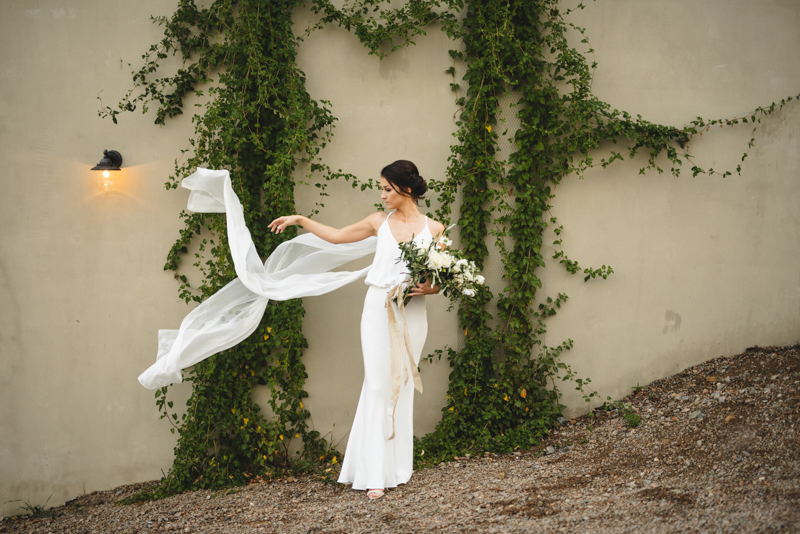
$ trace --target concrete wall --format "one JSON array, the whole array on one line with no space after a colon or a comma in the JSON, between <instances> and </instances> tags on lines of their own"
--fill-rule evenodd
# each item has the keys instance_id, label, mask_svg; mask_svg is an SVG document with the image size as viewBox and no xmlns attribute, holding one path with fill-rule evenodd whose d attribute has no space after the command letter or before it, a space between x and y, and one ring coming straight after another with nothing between
<instances>
[{"instance_id":1,"label":"concrete wall","mask_svg":"<svg viewBox=\"0 0 800 534\"><path fill-rule=\"evenodd\" d=\"M112 106L129 87L128 67L160 36L148 17L171 13L174 2L32 0L0 3L0 152L3 169L0 204L0 503L17 498L52 506L86 492L158 477L170 467L174 438L157 415L152 392L140 387L135 377L155 359L157 328L175 328L188 309L177 297L175 280L162 270L165 254L181 226L177 216L188 198L184 191L166 192L162 185L192 130L186 115L162 128L152 125L153 115L125 115L117 126L96 116L98 92ZM558 187L555 210L566 230L564 244L571 257L589 265L612 264L616 272L609 280L587 283L548 265L545 288L548 293L568 292L571 301L550 323L547 341L553 345L570 336L577 344L566 360L605 395L620 396L637 382L644 383L710 357L737 352L753 344L786 344L800 341L800 196L798 150L799 106L792 106L762 123L742 176L725 179L638 175L639 160L588 173L585 181L568 178ZM698 116L738 114L800 90L800 61L793 52L800 43L800 2L652 2L608 0L588 6L575 21L586 27L600 65L593 88L601 99L651 120L681 125ZM418 45L381 62L369 56L352 35L331 27L306 39L299 56L312 97L331 100L338 120L336 138L324 155L330 166L374 178L385 163L403 157L415 160L425 176L440 178L445 171L456 109L443 71L451 65L446 38L435 30L417 40ZM365 288L360 282L331 295L306 300L308 392L314 427L345 446L363 374L357 327ZM700 164L719 168L736 166L750 129L716 130L691 147ZM440 363L422 368L426 391L416 399L415 422L418 435L433 429L447 385L448 365ZM378 195L334 183L321 221L339 226L369 213ZM430 299L428 351L458 342L454 314L444 314L445 301ZM119 150L126 160L114 186L105 191L89 170L106 148ZM315 188L298 190L300 211L307 212L315 202ZM310 16L302 9L297 12L298 28L305 28ZM2 504L0 515L12 513L18 504ZM568 396L572 412L582 409L576 397ZM178 386L174 394L179 403L189 389Z\"/></svg>"}]
</instances>

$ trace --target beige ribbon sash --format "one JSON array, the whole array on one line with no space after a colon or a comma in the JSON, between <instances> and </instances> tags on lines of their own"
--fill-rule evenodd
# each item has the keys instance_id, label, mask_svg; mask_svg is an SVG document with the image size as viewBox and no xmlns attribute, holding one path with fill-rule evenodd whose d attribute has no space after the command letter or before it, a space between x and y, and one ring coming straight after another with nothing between
<instances>
[{"instance_id":1,"label":"beige ribbon sash","mask_svg":"<svg viewBox=\"0 0 800 534\"><path fill-rule=\"evenodd\" d=\"M397 285L389 290L386 302L391 349L391 370L392 388L391 411L391 435L387 440L392 440L395 436L395 412L400 393L403 387L408 381L408 371L403 362L406 358L410 367L415 389L422 393L423 390L421 380L413 355L412 345L408 329L405 311L405 303L403 297L403 285ZM398 323L402 323L402 337L400 331L400 327ZM389 433L388 428L384 428L385 435Z\"/></svg>"}]
</instances>

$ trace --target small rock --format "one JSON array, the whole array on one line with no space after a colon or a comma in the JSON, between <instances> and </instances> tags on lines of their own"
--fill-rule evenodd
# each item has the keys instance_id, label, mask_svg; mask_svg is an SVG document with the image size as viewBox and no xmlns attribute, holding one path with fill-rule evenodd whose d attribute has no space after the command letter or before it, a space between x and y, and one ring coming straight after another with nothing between
<instances>
[{"instance_id":1,"label":"small rock","mask_svg":"<svg viewBox=\"0 0 800 534\"><path fill-rule=\"evenodd\" d=\"M729 415L725 418L725 422L727 423L735 419L735 416L733 415Z\"/></svg>"},{"instance_id":2,"label":"small rock","mask_svg":"<svg viewBox=\"0 0 800 534\"><path fill-rule=\"evenodd\" d=\"M556 452L554 448L555 447L549 446L546 449L546 453L549 455L553 454Z\"/></svg>"},{"instance_id":3,"label":"small rock","mask_svg":"<svg viewBox=\"0 0 800 534\"><path fill-rule=\"evenodd\" d=\"M702 413L701 409L696 411L692 412L688 415L689 419L694 419L699 417Z\"/></svg>"}]
</instances>

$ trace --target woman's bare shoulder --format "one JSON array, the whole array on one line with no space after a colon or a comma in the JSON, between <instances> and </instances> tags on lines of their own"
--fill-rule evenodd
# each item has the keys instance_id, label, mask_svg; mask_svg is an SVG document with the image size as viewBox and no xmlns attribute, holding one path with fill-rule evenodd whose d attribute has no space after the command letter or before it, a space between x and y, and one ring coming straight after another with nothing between
<instances>
[{"instance_id":1,"label":"woman's bare shoulder","mask_svg":"<svg viewBox=\"0 0 800 534\"><path fill-rule=\"evenodd\" d=\"M429 227L431 234L435 236L438 235L442 235L445 229L443 224L433 219L429 219Z\"/></svg>"},{"instance_id":2,"label":"woman's bare shoulder","mask_svg":"<svg viewBox=\"0 0 800 534\"><path fill-rule=\"evenodd\" d=\"M383 223L388 215L388 213L384 211L376 211L365 218L364 220L370 224L376 232L380 227Z\"/></svg>"},{"instance_id":3,"label":"woman's bare shoulder","mask_svg":"<svg viewBox=\"0 0 800 534\"><path fill-rule=\"evenodd\" d=\"M379 225L382 224L389 214L385 211L377 211L367 216L367 220L374 224L375 222Z\"/></svg>"}]
</instances>

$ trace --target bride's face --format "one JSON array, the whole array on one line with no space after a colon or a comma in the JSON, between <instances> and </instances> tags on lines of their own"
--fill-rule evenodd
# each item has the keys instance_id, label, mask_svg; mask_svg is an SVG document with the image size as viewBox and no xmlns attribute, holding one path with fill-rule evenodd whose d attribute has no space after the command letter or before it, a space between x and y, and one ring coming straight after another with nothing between
<instances>
[{"instance_id":1,"label":"bride's face","mask_svg":"<svg viewBox=\"0 0 800 534\"><path fill-rule=\"evenodd\" d=\"M410 200L410 198L402 195L395 190L389 182L382 176L380 180L381 184L381 198L388 209L396 209L406 202Z\"/></svg>"}]
</instances>

